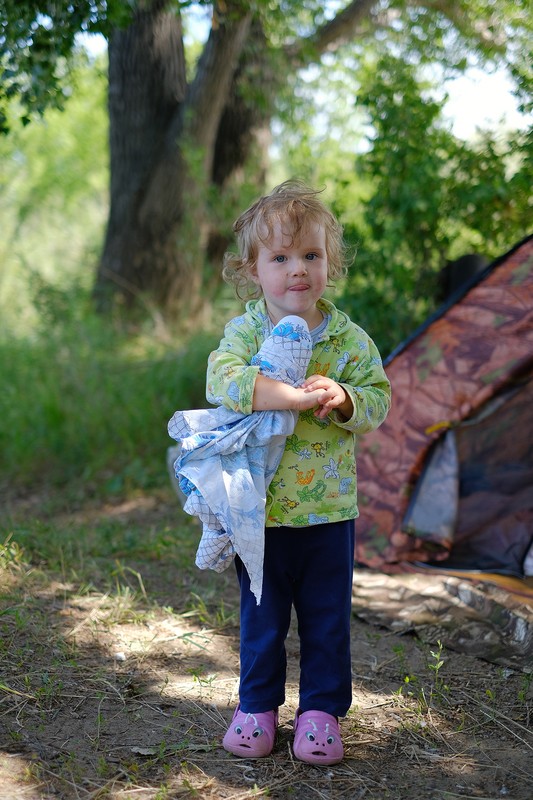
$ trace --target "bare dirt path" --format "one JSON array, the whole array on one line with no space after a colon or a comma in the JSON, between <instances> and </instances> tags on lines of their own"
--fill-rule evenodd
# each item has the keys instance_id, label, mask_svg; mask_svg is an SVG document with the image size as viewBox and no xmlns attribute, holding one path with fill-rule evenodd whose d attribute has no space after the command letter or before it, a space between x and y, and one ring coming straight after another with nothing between
<instances>
[{"instance_id":1,"label":"bare dirt path","mask_svg":"<svg viewBox=\"0 0 533 800\"><path fill-rule=\"evenodd\" d=\"M189 798L239 800L261 797L301 800L316 798L431 800L454 798L531 800L533 783L532 676L469 656L353 618L354 705L342 725L347 756L342 764L321 769L294 761L291 750L292 717L297 703L298 643L294 628L288 638L289 678L286 705L281 709L279 736L272 756L258 761L238 759L221 750L220 742L236 702L238 673L237 593L233 572L191 576L163 558L144 562L128 561L115 591L101 591L93 586L55 580L12 563L0 570L2 597L0 608L0 800L72 800ZM145 506L122 511L126 526L139 514L143 525L160 526L166 511ZM169 501L168 516L175 514Z\"/></svg>"}]
</instances>

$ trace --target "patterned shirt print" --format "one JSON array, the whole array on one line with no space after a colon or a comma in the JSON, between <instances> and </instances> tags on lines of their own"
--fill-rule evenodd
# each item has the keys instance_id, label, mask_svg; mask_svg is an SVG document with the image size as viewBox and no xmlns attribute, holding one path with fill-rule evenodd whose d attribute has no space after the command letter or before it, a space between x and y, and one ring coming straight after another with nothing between
<instances>
[{"instance_id":1,"label":"patterned shirt print","mask_svg":"<svg viewBox=\"0 0 533 800\"><path fill-rule=\"evenodd\" d=\"M284 454L269 487L266 509L266 525L300 527L355 518L358 514L355 451L357 437L379 427L389 412L391 391L378 350L367 334L329 301L322 299L317 305L329 322L314 343L307 375L318 374L325 375L341 384L352 400L354 409L351 419L346 420L336 411L323 420L315 417L312 410L301 412L293 434L287 438ZM259 367L251 362L271 329L264 299L248 302L245 313L228 322L218 349L210 354L207 373L207 401L246 414L251 414L254 386Z\"/></svg>"}]
</instances>

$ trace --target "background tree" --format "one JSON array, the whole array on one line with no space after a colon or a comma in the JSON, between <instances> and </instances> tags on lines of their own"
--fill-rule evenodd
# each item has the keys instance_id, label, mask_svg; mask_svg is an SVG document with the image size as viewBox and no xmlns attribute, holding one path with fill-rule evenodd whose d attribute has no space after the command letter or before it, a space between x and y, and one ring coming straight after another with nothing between
<instances>
[{"instance_id":1,"label":"background tree","mask_svg":"<svg viewBox=\"0 0 533 800\"><path fill-rule=\"evenodd\" d=\"M16 334L30 333L38 313L51 298L54 291L66 292L60 304L63 309L74 288L77 299L90 292L94 276L94 266L99 256L108 203L108 154L105 146L108 126L106 108L107 65L104 57L92 61L82 51L75 57L71 70L72 96L69 100L67 113L49 107L45 117L25 126L17 126L14 115L21 109L12 101L5 121L11 128L10 136L0 136L0 312L4 329ZM45 284L50 284L50 292L44 290Z\"/></svg>"},{"instance_id":2,"label":"background tree","mask_svg":"<svg viewBox=\"0 0 533 800\"><path fill-rule=\"evenodd\" d=\"M61 105L68 76L68 62L77 31L101 31L109 41L109 102L111 185L109 219L94 292L102 309L118 297L131 305L142 294L171 314L181 305L190 313L205 295L206 265L223 248L235 210L255 191L263 178L265 136L275 111L289 91L292 96L303 69L312 64L330 63L336 52L358 64L368 43L376 53L393 52L417 67L436 59L447 69L462 69L469 63L466 54L509 63L525 104L528 94L531 11L525 2L455 2L377 2L369 0L327 4L289 0L279 3L232 0L196 4L212 14L210 32L197 63L187 70L181 10L192 4L166 0L58 2L2 0L0 51L4 95L20 95L25 116L42 109L48 98Z\"/></svg>"},{"instance_id":3,"label":"background tree","mask_svg":"<svg viewBox=\"0 0 533 800\"><path fill-rule=\"evenodd\" d=\"M418 78L413 66L391 55L386 55L359 70L360 86L357 103L367 111L371 130L369 151L354 159L354 177L372 188L363 204L363 215L346 225L346 232L357 254L354 268L344 292L343 306L378 335L385 350L390 351L433 311L443 298L440 294L441 275L449 260L470 253L479 253L487 263L528 234L531 216L531 196L527 188L533 154L531 134L515 133L504 136L485 133L472 143L457 139L445 123L444 99L436 99L434 86Z\"/></svg>"}]
</instances>

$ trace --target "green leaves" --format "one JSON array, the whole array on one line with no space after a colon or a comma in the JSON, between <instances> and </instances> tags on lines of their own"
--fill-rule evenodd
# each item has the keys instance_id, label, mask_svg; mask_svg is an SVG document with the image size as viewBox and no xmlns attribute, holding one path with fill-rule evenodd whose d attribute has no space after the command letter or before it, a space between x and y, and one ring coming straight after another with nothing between
<instances>
[{"instance_id":1,"label":"green leaves","mask_svg":"<svg viewBox=\"0 0 533 800\"><path fill-rule=\"evenodd\" d=\"M370 150L355 159L355 174L373 188L364 206L362 222L346 226L347 235L358 244L357 260L343 295L343 306L372 333L385 353L389 352L417 327L440 302L439 273L447 261L468 253L477 252L489 259L499 256L527 234L531 212L528 183L533 157L533 136L519 133L506 136L486 133L475 142L464 142L455 138L445 124L443 115L444 99L435 99L435 88L421 80L416 67L390 55L384 55L376 63L373 59L360 71L361 85L357 100L359 108L368 111L370 130Z\"/></svg>"},{"instance_id":2,"label":"green leaves","mask_svg":"<svg viewBox=\"0 0 533 800\"><path fill-rule=\"evenodd\" d=\"M131 19L132 7L136 4L119 0L82 0L78 2L48 2L44 0L2 0L0 7L0 132L6 133L9 129L5 104L14 97L19 97L21 111L20 121L26 125L34 115L42 116L47 106L62 108L69 93L71 60L76 51L76 38L79 33L100 33L107 36L113 26L124 25Z\"/></svg>"}]
</instances>

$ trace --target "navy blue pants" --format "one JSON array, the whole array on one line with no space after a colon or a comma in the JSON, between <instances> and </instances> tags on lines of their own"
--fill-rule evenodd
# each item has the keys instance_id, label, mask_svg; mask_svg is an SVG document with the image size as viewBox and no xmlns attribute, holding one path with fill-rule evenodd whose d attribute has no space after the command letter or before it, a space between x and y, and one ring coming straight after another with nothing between
<instances>
[{"instance_id":1,"label":"navy blue pants","mask_svg":"<svg viewBox=\"0 0 533 800\"><path fill-rule=\"evenodd\" d=\"M278 527L265 529L265 548L262 598L259 607L251 591L247 572L239 558L235 560L241 591L240 688L239 692L241 708L246 713L263 713L284 704L287 660L285 646L293 604L297 617L300 646L300 694L299 705L302 711L319 710L338 716L346 715L352 699L350 632L355 533L353 520L301 528Z\"/></svg>"}]
</instances>

